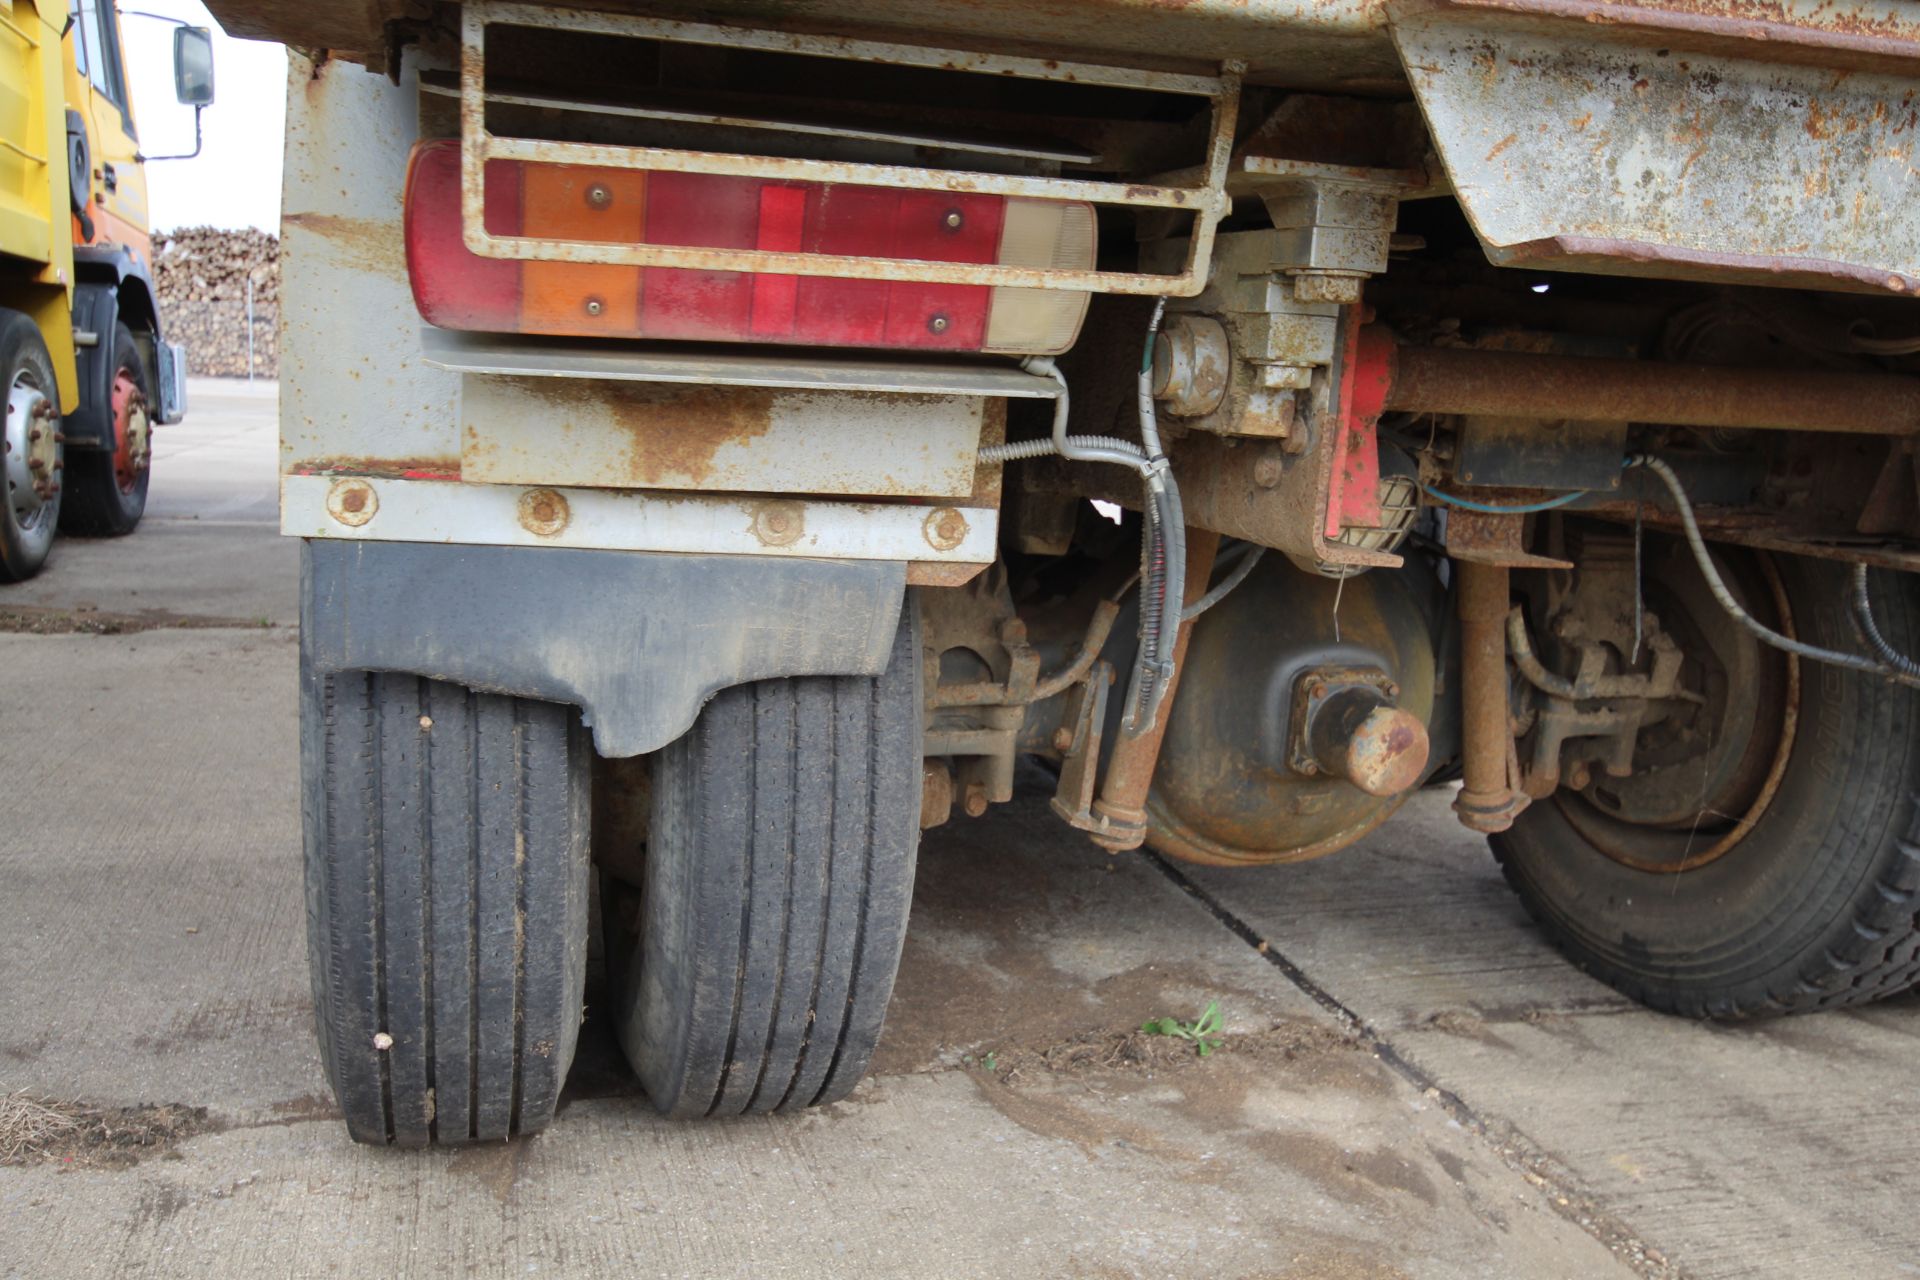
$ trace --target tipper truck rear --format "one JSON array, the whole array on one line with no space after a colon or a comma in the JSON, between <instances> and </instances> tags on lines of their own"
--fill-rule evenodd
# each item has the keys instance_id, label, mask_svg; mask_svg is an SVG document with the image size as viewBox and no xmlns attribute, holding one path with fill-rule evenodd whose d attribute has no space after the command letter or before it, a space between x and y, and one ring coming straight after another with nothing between
<instances>
[{"instance_id":1,"label":"tipper truck rear","mask_svg":"<svg viewBox=\"0 0 1920 1280\"><path fill-rule=\"evenodd\" d=\"M324 1062L354 1137L405 1146L509 1137L550 1122L580 1027L591 901L606 948L609 1020L654 1104L676 1117L788 1111L845 1097L878 1040L907 921L918 832L1008 802L1023 758L1045 765L1056 818L1108 849L1273 875L1366 838L1421 788L1444 785L1547 935L1579 966L1663 1011L1725 1019L1846 1007L1909 989L1920 975L1920 461L1919 4L1569 0L1260 0L729 4L211 0L230 32L293 45L284 213L282 526L302 542L302 761L310 948Z\"/></svg>"}]
</instances>

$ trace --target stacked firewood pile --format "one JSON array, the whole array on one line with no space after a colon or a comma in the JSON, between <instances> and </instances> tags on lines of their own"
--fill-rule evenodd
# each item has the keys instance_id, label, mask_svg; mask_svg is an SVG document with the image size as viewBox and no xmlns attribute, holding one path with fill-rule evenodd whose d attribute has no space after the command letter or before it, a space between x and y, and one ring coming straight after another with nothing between
<instances>
[{"instance_id":1,"label":"stacked firewood pile","mask_svg":"<svg viewBox=\"0 0 1920 1280\"><path fill-rule=\"evenodd\" d=\"M277 376L277 327L279 300L279 243L276 237L260 231L191 227L154 235L155 280L166 338L187 344L188 370L193 375L272 378ZM249 281L252 286L251 324L249 318Z\"/></svg>"}]
</instances>

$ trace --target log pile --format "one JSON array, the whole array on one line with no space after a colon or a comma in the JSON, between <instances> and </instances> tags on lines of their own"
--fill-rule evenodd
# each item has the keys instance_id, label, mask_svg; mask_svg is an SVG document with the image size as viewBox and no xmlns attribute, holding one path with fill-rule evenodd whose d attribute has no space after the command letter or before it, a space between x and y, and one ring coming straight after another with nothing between
<instances>
[{"instance_id":1,"label":"log pile","mask_svg":"<svg viewBox=\"0 0 1920 1280\"><path fill-rule=\"evenodd\" d=\"M243 377L249 373L248 282L252 282L252 373L259 378L277 377L277 326L279 299L279 243L276 237L260 231L191 227L154 235L155 280L166 338L187 344L188 370L193 375Z\"/></svg>"}]
</instances>

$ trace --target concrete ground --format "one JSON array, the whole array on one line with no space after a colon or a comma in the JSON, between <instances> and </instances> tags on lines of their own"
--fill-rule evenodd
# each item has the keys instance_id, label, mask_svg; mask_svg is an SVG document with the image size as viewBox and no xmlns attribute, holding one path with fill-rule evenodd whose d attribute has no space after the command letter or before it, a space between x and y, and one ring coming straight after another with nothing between
<instances>
[{"instance_id":1,"label":"concrete ground","mask_svg":"<svg viewBox=\"0 0 1920 1280\"><path fill-rule=\"evenodd\" d=\"M1050 818L1038 779L1014 805L928 834L900 982L874 1075L849 1102L801 1117L687 1125L660 1121L635 1089L589 999L588 1023L564 1110L550 1133L508 1145L428 1154L353 1148L336 1116L312 1047L299 875L295 702L295 548L274 535L272 399L242 387L196 384L190 422L160 432L150 520L127 542L62 541L41 579L0 592L0 1091L102 1108L84 1135L0 1173L0 1275L417 1275L1298 1277L1887 1276L1920 1274L1914 1145L1920 1003L1723 1029L1645 1013L1563 964L1531 931L1479 842L1452 822L1444 793L1426 793L1363 847L1302 867L1222 874L1100 853ZM1205 1060L1125 1035L1147 1017L1193 1016L1216 999L1228 1020L1225 1048Z\"/></svg>"}]
</instances>

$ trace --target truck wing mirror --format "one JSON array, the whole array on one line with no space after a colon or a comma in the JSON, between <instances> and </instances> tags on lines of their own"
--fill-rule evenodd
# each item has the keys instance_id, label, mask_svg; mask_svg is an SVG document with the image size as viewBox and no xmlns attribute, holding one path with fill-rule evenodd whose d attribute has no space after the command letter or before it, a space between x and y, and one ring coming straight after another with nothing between
<instances>
[{"instance_id":1,"label":"truck wing mirror","mask_svg":"<svg viewBox=\"0 0 1920 1280\"><path fill-rule=\"evenodd\" d=\"M215 95L213 49L210 32L206 27L177 26L173 34L174 73L178 102L199 108L212 104Z\"/></svg>"}]
</instances>

